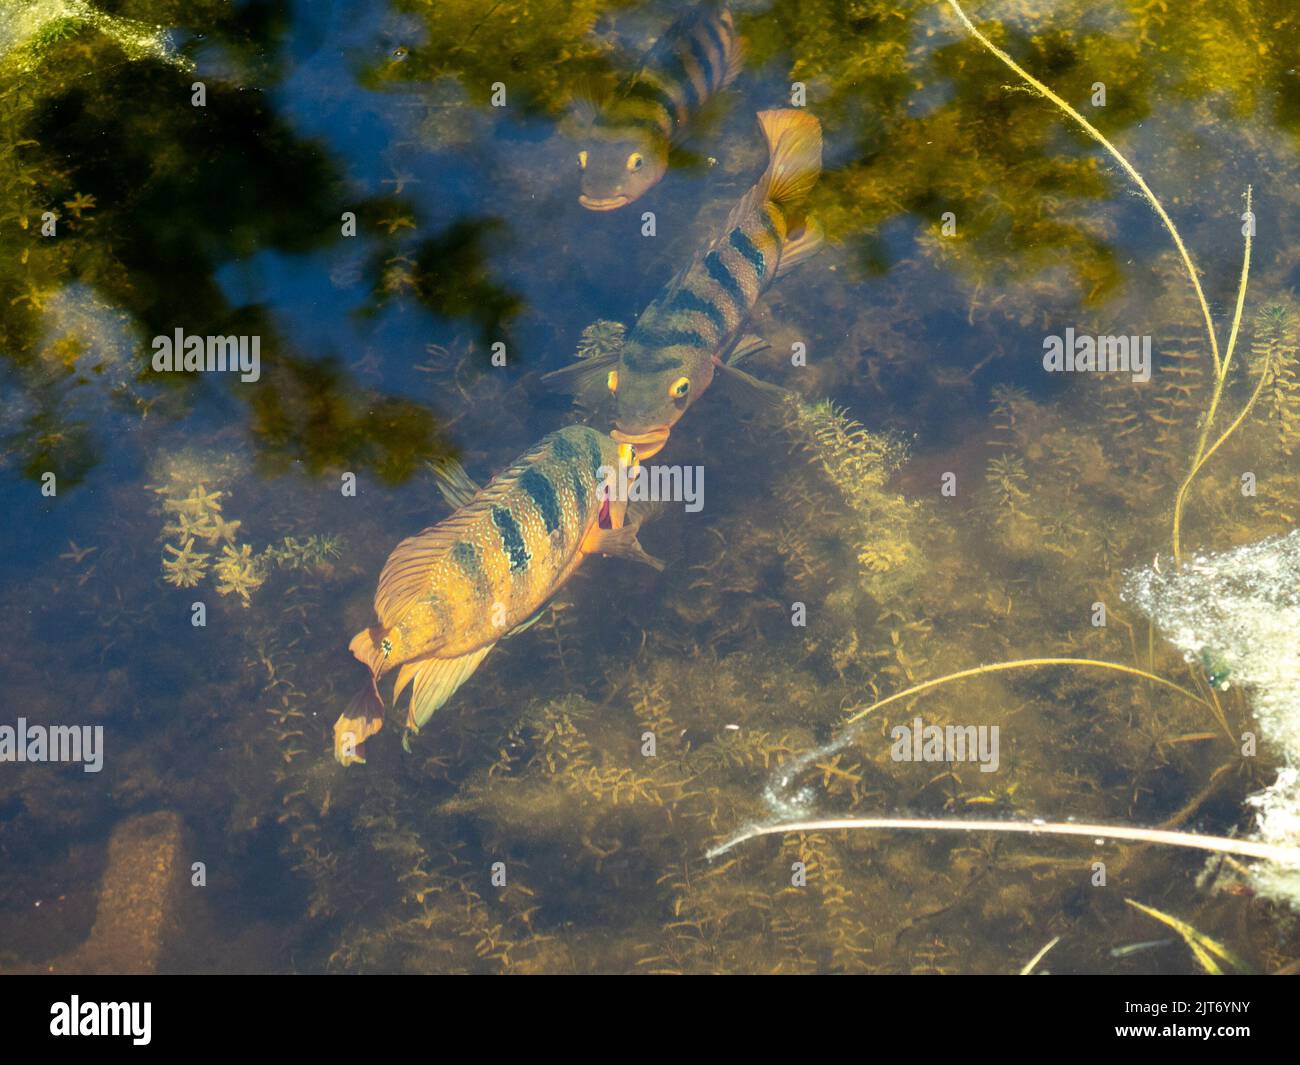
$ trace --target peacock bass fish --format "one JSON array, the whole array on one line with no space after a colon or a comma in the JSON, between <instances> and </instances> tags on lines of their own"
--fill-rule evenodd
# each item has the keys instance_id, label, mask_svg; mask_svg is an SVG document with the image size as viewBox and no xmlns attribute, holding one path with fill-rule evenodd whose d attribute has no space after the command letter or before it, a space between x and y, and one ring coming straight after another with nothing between
<instances>
[{"instance_id":1,"label":"peacock bass fish","mask_svg":"<svg viewBox=\"0 0 1300 1065\"><path fill-rule=\"evenodd\" d=\"M743 63L743 50L728 9L712 1L690 11L675 22L645 56L639 68L619 85L582 132L578 160L582 172L580 203L590 210L609 211L631 203L660 181L668 168L669 150L703 106L734 81Z\"/></svg>"},{"instance_id":2,"label":"peacock bass fish","mask_svg":"<svg viewBox=\"0 0 1300 1065\"><path fill-rule=\"evenodd\" d=\"M722 229L646 308L619 347L545 376L591 404L606 388L614 400L615 441L634 445L642 461L658 453L666 442L673 426L708 387L717 371L752 397L775 400L787 393L738 369L737 362L767 345L756 337L740 336L741 326L762 294L775 280L820 250L824 235L815 221L804 216L802 204L822 173L822 142L820 124L814 116L798 109L761 111L757 117L769 149L769 163L762 176L733 209Z\"/></svg>"},{"instance_id":3,"label":"peacock bass fish","mask_svg":"<svg viewBox=\"0 0 1300 1065\"><path fill-rule=\"evenodd\" d=\"M637 540L638 523L612 490L622 466L630 478L638 470L635 449L586 426L571 426L548 435L480 490L454 462L436 470L442 491L457 509L446 519L397 545L383 567L373 604L379 622L357 634L348 645L353 655L371 670L370 681L335 723L335 756L343 765L364 761L362 744L382 727L384 712L377 681L395 668L394 704L408 684L412 689L406 727L416 733L473 673L498 640L528 628L548 601L590 554L619 555L662 569L663 564L646 553Z\"/></svg>"}]
</instances>

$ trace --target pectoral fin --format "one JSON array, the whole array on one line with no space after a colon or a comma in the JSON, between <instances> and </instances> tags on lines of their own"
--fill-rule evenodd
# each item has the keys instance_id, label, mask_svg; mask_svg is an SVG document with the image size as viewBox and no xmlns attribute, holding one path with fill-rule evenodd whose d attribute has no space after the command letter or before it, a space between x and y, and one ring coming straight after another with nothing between
<instances>
[{"instance_id":1,"label":"pectoral fin","mask_svg":"<svg viewBox=\"0 0 1300 1065\"><path fill-rule=\"evenodd\" d=\"M615 351L581 360L561 369L543 375L542 381L552 388L572 394L585 405L593 406L607 399L609 395L609 374L618 367L619 353Z\"/></svg>"},{"instance_id":2,"label":"pectoral fin","mask_svg":"<svg viewBox=\"0 0 1300 1065\"><path fill-rule=\"evenodd\" d=\"M761 351L771 347L769 343L762 338L751 334L743 336L737 340L724 360L727 365L734 367L738 366L742 361Z\"/></svg>"},{"instance_id":3,"label":"pectoral fin","mask_svg":"<svg viewBox=\"0 0 1300 1065\"><path fill-rule=\"evenodd\" d=\"M545 614L548 604L526 620L507 632L503 638L510 638L520 634L534 625Z\"/></svg>"},{"instance_id":4,"label":"pectoral fin","mask_svg":"<svg viewBox=\"0 0 1300 1065\"><path fill-rule=\"evenodd\" d=\"M820 225L813 219L807 219L801 231L782 246L776 277L780 278L818 252L824 243L824 233Z\"/></svg>"},{"instance_id":5,"label":"pectoral fin","mask_svg":"<svg viewBox=\"0 0 1300 1065\"><path fill-rule=\"evenodd\" d=\"M462 684L471 676L495 644L491 644L454 659L431 658L421 661L411 675L413 681L411 701L408 713L407 726L410 731L417 732L441 706L445 704Z\"/></svg>"},{"instance_id":6,"label":"pectoral fin","mask_svg":"<svg viewBox=\"0 0 1300 1065\"><path fill-rule=\"evenodd\" d=\"M581 546L583 553L620 557L646 564L659 571L664 570L665 564L647 553L637 539L639 523L627 523L617 529L606 529L594 528L588 533Z\"/></svg>"},{"instance_id":7,"label":"pectoral fin","mask_svg":"<svg viewBox=\"0 0 1300 1065\"><path fill-rule=\"evenodd\" d=\"M762 381L729 363L720 361L715 363L718 377L725 382L730 394L737 398L754 405L769 407L782 401L793 393L777 385Z\"/></svg>"}]
</instances>

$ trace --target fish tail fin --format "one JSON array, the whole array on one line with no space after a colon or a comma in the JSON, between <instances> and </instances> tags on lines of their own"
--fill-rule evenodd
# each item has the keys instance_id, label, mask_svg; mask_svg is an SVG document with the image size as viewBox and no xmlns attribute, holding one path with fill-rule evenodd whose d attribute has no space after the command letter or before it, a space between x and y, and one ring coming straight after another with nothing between
<instances>
[{"instance_id":1,"label":"fish tail fin","mask_svg":"<svg viewBox=\"0 0 1300 1065\"><path fill-rule=\"evenodd\" d=\"M372 674L365 684L352 698L334 725L334 752L336 760L343 766L365 763L364 746L367 739L378 732L383 726L385 708L377 688L376 677Z\"/></svg>"},{"instance_id":2,"label":"fish tail fin","mask_svg":"<svg viewBox=\"0 0 1300 1065\"><path fill-rule=\"evenodd\" d=\"M475 671L483 659L495 645L494 643L455 658L432 658L424 660L411 675L413 686L406 727L416 733Z\"/></svg>"},{"instance_id":3,"label":"fish tail fin","mask_svg":"<svg viewBox=\"0 0 1300 1065\"><path fill-rule=\"evenodd\" d=\"M759 112L757 116L770 152L770 160L761 183L766 189L768 198L783 207L797 203L806 197L818 180L822 169L822 135L819 120L807 111L797 109L780 109Z\"/></svg>"}]
</instances>

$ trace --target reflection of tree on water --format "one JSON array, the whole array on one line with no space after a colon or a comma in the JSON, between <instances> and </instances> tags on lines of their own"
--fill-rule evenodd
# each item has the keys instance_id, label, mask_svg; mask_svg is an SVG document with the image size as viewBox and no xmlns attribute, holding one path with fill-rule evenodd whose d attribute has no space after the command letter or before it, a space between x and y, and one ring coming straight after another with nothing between
<instances>
[{"instance_id":1,"label":"reflection of tree on water","mask_svg":"<svg viewBox=\"0 0 1300 1065\"><path fill-rule=\"evenodd\" d=\"M460 219L437 235L419 239L408 254L376 255L373 305L367 313L373 313L394 299L410 296L431 312L446 320L465 319L473 325L483 348L509 340L507 329L512 319L525 307L522 300L513 292L494 281L489 270L490 255L501 242L497 239L507 227L499 218Z\"/></svg>"},{"instance_id":2,"label":"reflection of tree on water","mask_svg":"<svg viewBox=\"0 0 1300 1065\"><path fill-rule=\"evenodd\" d=\"M18 454L27 473L57 469L64 483L75 483L94 463L108 425L95 424L116 409L118 422L182 417L212 382L177 374L162 381L148 373L148 338L182 328L194 335L231 335L247 331L249 312L234 309L215 279L219 268L266 251L303 254L339 240L337 222L346 204L338 167L316 144L300 139L273 111L265 92L206 78L206 107L191 106L191 75L137 47L124 50L117 37L89 22L62 22L40 38L39 67L22 73L0 68L0 183L14 207L4 221L6 248L0 259L0 284L9 296L0 307L0 340L13 390L22 396L3 423L6 450ZM275 439L276 453L298 450L316 470L322 453L360 468L377 462L393 477L432 452L432 420L421 408L389 399L382 418L355 420L341 433L337 419L299 418L290 437ZM162 3L158 18L184 18L237 65L257 65L281 47L288 23L260 4L232 13L228 5L192 5L181 14ZM276 371L277 359L301 364L266 317L254 313L271 377L256 389L234 388L236 399L257 401L262 414L286 403L264 395L295 374ZM84 314L75 330L62 325L58 310L72 299L89 300L129 324L130 342L98 336ZM353 390L345 374L319 374L313 391L334 390L329 407L344 409ZM117 345L114 358L88 375L76 349Z\"/></svg>"}]
</instances>

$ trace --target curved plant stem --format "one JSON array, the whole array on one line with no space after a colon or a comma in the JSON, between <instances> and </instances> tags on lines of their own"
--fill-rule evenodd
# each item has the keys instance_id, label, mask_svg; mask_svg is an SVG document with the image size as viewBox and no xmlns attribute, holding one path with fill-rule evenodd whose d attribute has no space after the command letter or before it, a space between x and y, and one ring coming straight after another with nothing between
<instances>
[{"instance_id":1,"label":"curved plant stem","mask_svg":"<svg viewBox=\"0 0 1300 1065\"><path fill-rule=\"evenodd\" d=\"M1241 424L1253 403L1254 398L1242 414L1207 452L1207 444L1222 395L1238 337L1247 285L1252 247L1253 225L1247 228L1244 260L1234 316L1226 349L1221 354L1212 317L1193 261L1174 223L1142 176L1113 144L1075 108L1025 70L977 29L956 0L947 1L965 27L978 42L1007 66L1038 93L1068 115L1109 153L1134 182L1155 211L1172 238L1188 274L1203 316L1215 372L1215 385L1209 408L1203 418L1201 432L1191 470L1180 486L1175 500L1172 543L1176 563L1181 563L1181 517L1187 493L1194 478L1205 461ZM1247 214L1251 209L1251 192L1247 189Z\"/></svg>"},{"instance_id":2,"label":"curved plant stem","mask_svg":"<svg viewBox=\"0 0 1300 1065\"><path fill-rule=\"evenodd\" d=\"M1194 833L1116 825L982 820L865 817L819 819L750 826L706 852L706 857L711 860L750 839L768 835L837 830L890 830L988 832L1091 837L1100 840L1116 840L1161 844L1268 860L1300 867L1300 849L1250 840L1211 836Z\"/></svg>"},{"instance_id":3,"label":"curved plant stem","mask_svg":"<svg viewBox=\"0 0 1300 1065\"><path fill-rule=\"evenodd\" d=\"M1104 148L1139 188L1168 231L1184 264L1202 312L1212 352L1216 374L1220 372L1220 355L1211 313L1200 283L1198 272L1174 223L1142 176L1113 144L1079 112L1047 86L1032 76L977 29L956 0L947 0L958 18L977 41L1007 66L1038 93L1072 118L1084 131Z\"/></svg>"},{"instance_id":4,"label":"curved plant stem","mask_svg":"<svg viewBox=\"0 0 1300 1065\"><path fill-rule=\"evenodd\" d=\"M1242 269L1229 339L1221 364L1216 361L1216 380L1210 404L1204 418L1192 467L1180 486L1175 500L1172 543L1175 562L1181 564L1181 517L1187 493L1195 476L1209 458L1243 422L1257 399L1267 378L1267 365L1262 370L1255 391L1241 413L1211 447L1207 448L1207 443L1224 389L1238 338L1248 282L1253 243L1253 225L1247 225L1245 233L1245 244ZM1252 218L1252 190L1248 186L1246 194L1246 214Z\"/></svg>"},{"instance_id":5,"label":"curved plant stem","mask_svg":"<svg viewBox=\"0 0 1300 1065\"><path fill-rule=\"evenodd\" d=\"M1197 702L1213 711L1211 704L1192 691L1164 678L1136 667L1100 660L1073 658L1033 658L988 664L953 673L918 684L880 700L853 714L845 724L852 725L873 712L895 702L959 679L1017 669L1059 665L1106 669L1139 677L1173 690Z\"/></svg>"}]
</instances>

